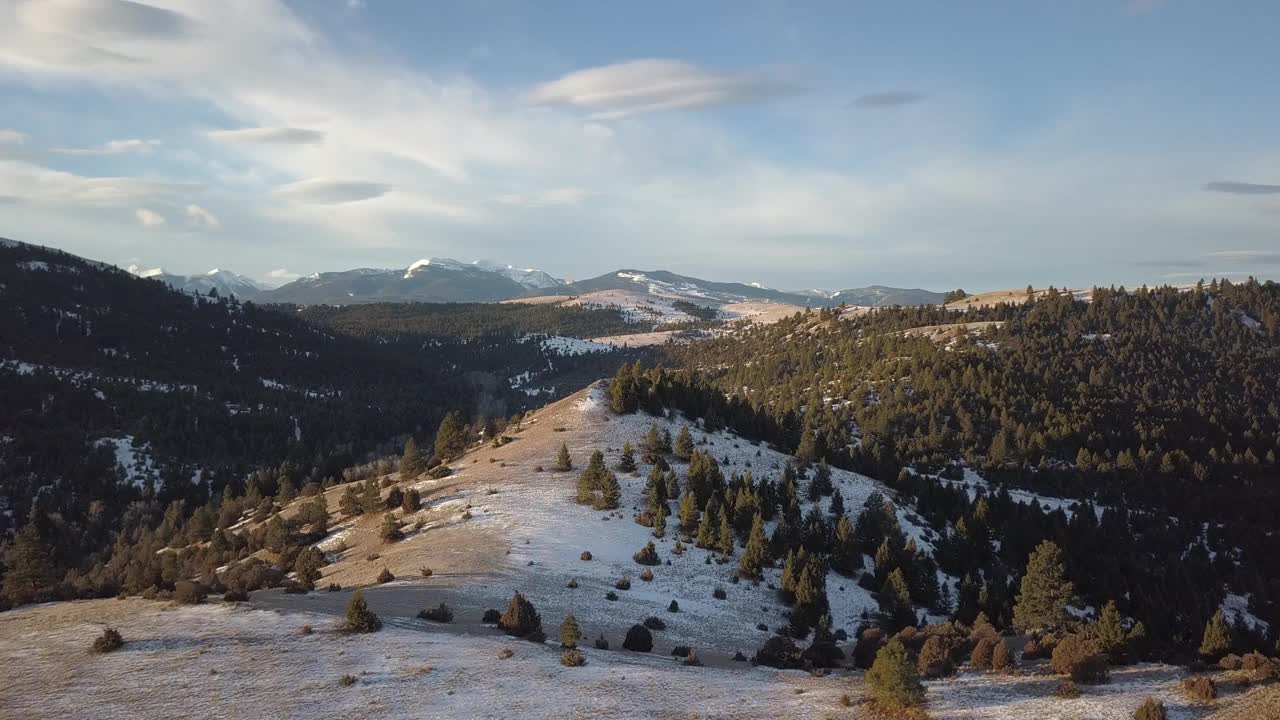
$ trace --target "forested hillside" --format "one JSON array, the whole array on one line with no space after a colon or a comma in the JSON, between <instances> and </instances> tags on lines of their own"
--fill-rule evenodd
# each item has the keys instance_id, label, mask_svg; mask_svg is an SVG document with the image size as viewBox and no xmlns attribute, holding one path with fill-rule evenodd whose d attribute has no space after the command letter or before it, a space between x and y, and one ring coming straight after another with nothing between
<instances>
[{"instance_id":1,"label":"forested hillside","mask_svg":"<svg viewBox=\"0 0 1280 720\"><path fill-rule=\"evenodd\" d=\"M618 308L593 308L555 304L495 303L380 303L364 305L317 305L302 307L289 305L267 306L286 312L293 312L309 322L325 326L346 334L361 337L388 338L409 336L474 340L496 336L504 338L536 334L586 338L631 333L643 328L627 322Z\"/></svg>"},{"instance_id":2,"label":"forested hillside","mask_svg":"<svg viewBox=\"0 0 1280 720\"><path fill-rule=\"evenodd\" d=\"M891 309L853 317L829 309L673 350L695 379L688 386L705 413L810 457L861 470L893 482L946 538L936 553L941 570L968 580L958 601L971 617L980 594L989 617L1007 620L1016 577L1032 548L1044 538L1064 546L1084 599L1098 607L1110 599L1141 620L1164 648L1187 647L1228 594L1277 628L1280 585L1278 434L1280 418L1280 285L1219 283L1192 289L1094 290L1092 303L1052 291L1037 301L957 314L938 308ZM1259 643L1267 627L1255 624Z\"/></svg>"},{"instance_id":3,"label":"forested hillside","mask_svg":"<svg viewBox=\"0 0 1280 720\"><path fill-rule=\"evenodd\" d=\"M7 243L0 245L0 531L0 558L5 558L15 530L32 524L53 554L45 581L58 580L67 569L85 571L108 556L112 544L138 528L155 526L173 501L183 501L186 514L225 491L243 495L252 473L258 472L258 491L272 496L285 478L295 488L340 477L345 469L401 449L406 437L416 435L426 443L448 411L458 410L463 421L481 427L488 418L504 418L542 402L509 378L539 378L537 391L552 397L577 388L581 377L611 373L625 353L567 356L547 346L498 329L478 339L401 337L357 338L231 298L185 294L107 266L50 249Z\"/></svg>"}]
</instances>

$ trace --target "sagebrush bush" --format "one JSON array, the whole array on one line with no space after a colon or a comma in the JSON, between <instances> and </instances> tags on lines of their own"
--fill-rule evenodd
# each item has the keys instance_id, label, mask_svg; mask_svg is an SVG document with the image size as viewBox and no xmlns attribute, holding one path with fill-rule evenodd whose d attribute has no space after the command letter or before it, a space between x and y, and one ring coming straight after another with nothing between
<instances>
[{"instance_id":1,"label":"sagebrush bush","mask_svg":"<svg viewBox=\"0 0 1280 720\"><path fill-rule=\"evenodd\" d=\"M380 630L382 626L380 618L369 609L363 597L362 592L358 591L352 595L347 607L343 628L350 632L368 633Z\"/></svg>"},{"instance_id":2,"label":"sagebrush bush","mask_svg":"<svg viewBox=\"0 0 1280 720\"><path fill-rule=\"evenodd\" d=\"M650 568L645 568L639 575L640 579L645 582L651 582L655 576Z\"/></svg>"},{"instance_id":3,"label":"sagebrush bush","mask_svg":"<svg viewBox=\"0 0 1280 720\"><path fill-rule=\"evenodd\" d=\"M713 597L716 599L723 600L727 598L727 593L725 589L721 586L717 586L713 591Z\"/></svg>"},{"instance_id":4,"label":"sagebrush bush","mask_svg":"<svg viewBox=\"0 0 1280 720\"><path fill-rule=\"evenodd\" d=\"M615 589L626 591L631 589L631 581L629 577L623 575L615 584Z\"/></svg>"},{"instance_id":5,"label":"sagebrush bush","mask_svg":"<svg viewBox=\"0 0 1280 720\"><path fill-rule=\"evenodd\" d=\"M592 561L593 557L592 553L588 551L583 551L580 556L580 560L585 561Z\"/></svg>"},{"instance_id":6,"label":"sagebrush bush","mask_svg":"<svg viewBox=\"0 0 1280 720\"><path fill-rule=\"evenodd\" d=\"M1015 662L1011 651L1007 642L1002 639L997 639L994 646L992 656L992 670L999 672L1006 672L1013 669Z\"/></svg>"},{"instance_id":7,"label":"sagebrush bush","mask_svg":"<svg viewBox=\"0 0 1280 720\"><path fill-rule=\"evenodd\" d=\"M992 669L992 664L995 647L997 640L988 636L982 636L977 639L970 657L970 664L973 668L983 670L988 670Z\"/></svg>"},{"instance_id":8,"label":"sagebrush bush","mask_svg":"<svg viewBox=\"0 0 1280 720\"><path fill-rule=\"evenodd\" d=\"M609 650L610 646L608 641L602 633L598 637L594 642L595 649L605 650Z\"/></svg>"},{"instance_id":9,"label":"sagebrush bush","mask_svg":"<svg viewBox=\"0 0 1280 720\"><path fill-rule=\"evenodd\" d=\"M651 632L643 625L637 624L630 627L624 639L623 646L624 649L636 652L651 652L653 645L653 640Z\"/></svg>"},{"instance_id":10,"label":"sagebrush bush","mask_svg":"<svg viewBox=\"0 0 1280 720\"><path fill-rule=\"evenodd\" d=\"M249 594L241 590L227 590L223 595L223 602L246 602L249 598Z\"/></svg>"},{"instance_id":11,"label":"sagebrush bush","mask_svg":"<svg viewBox=\"0 0 1280 720\"><path fill-rule=\"evenodd\" d=\"M951 659L949 643L945 638L935 635L928 638L923 645L918 655L917 662L917 668L920 675L929 679L936 679L954 674L954 666Z\"/></svg>"},{"instance_id":12,"label":"sagebrush bush","mask_svg":"<svg viewBox=\"0 0 1280 720\"><path fill-rule=\"evenodd\" d=\"M421 610L417 615L418 618L434 622L443 623L448 623L452 622L454 618L454 614L451 608L447 604L442 602L438 607Z\"/></svg>"},{"instance_id":13,"label":"sagebrush bush","mask_svg":"<svg viewBox=\"0 0 1280 720\"><path fill-rule=\"evenodd\" d=\"M482 622L486 624L496 624L500 621L501 613L495 609L487 609L482 616Z\"/></svg>"},{"instance_id":14,"label":"sagebrush bush","mask_svg":"<svg viewBox=\"0 0 1280 720\"><path fill-rule=\"evenodd\" d=\"M355 684L359 680L356 676L349 674L345 674L339 678L338 684L342 687L349 687Z\"/></svg>"},{"instance_id":15,"label":"sagebrush bush","mask_svg":"<svg viewBox=\"0 0 1280 720\"><path fill-rule=\"evenodd\" d=\"M1075 683L1097 683L1106 682L1108 675L1108 668L1106 658L1099 650L1096 642L1081 635L1072 635L1065 638L1054 648L1050 662L1050 669L1056 673L1069 676Z\"/></svg>"},{"instance_id":16,"label":"sagebrush bush","mask_svg":"<svg viewBox=\"0 0 1280 720\"><path fill-rule=\"evenodd\" d=\"M701 661L697 656L695 650L690 649L682 662L683 666L699 667L703 665Z\"/></svg>"},{"instance_id":17,"label":"sagebrush bush","mask_svg":"<svg viewBox=\"0 0 1280 720\"><path fill-rule=\"evenodd\" d=\"M101 635L96 638L92 645L92 650L97 653L103 654L111 652L120 648L124 643L123 639L118 631L110 627L106 627Z\"/></svg>"},{"instance_id":18,"label":"sagebrush bush","mask_svg":"<svg viewBox=\"0 0 1280 720\"><path fill-rule=\"evenodd\" d=\"M803 667L803 659L801 650L790 638L779 635L775 635L768 638L751 659L752 664L783 669L794 669Z\"/></svg>"},{"instance_id":19,"label":"sagebrush bush","mask_svg":"<svg viewBox=\"0 0 1280 720\"><path fill-rule=\"evenodd\" d=\"M656 631L661 631L666 629L666 625L664 621L655 616L650 616L645 619L642 624L648 629Z\"/></svg>"},{"instance_id":20,"label":"sagebrush bush","mask_svg":"<svg viewBox=\"0 0 1280 720\"><path fill-rule=\"evenodd\" d=\"M1219 667L1226 671L1233 671L1242 669L1243 662L1241 656L1234 654L1227 654L1219 660Z\"/></svg>"},{"instance_id":21,"label":"sagebrush bush","mask_svg":"<svg viewBox=\"0 0 1280 720\"><path fill-rule=\"evenodd\" d=\"M853 653L853 657L855 666L862 669L869 669L873 663L876 655L881 647L886 641L884 633L880 628L866 628L858 638Z\"/></svg>"},{"instance_id":22,"label":"sagebrush bush","mask_svg":"<svg viewBox=\"0 0 1280 720\"><path fill-rule=\"evenodd\" d=\"M377 577L377 582L380 584L384 584L393 581L395 577L388 568L384 567Z\"/></svg>"},{"instance_id":23,"label":"sagebrush bush","mask_svg":"<svg viewBox=\"0 0 1280 720\"><path fill-rule=\"evenodd\" d=\"M521 593L515 592L506 611L500 618L498 624L503 631L510 635L518 637L525 637L542 633L542 625L540 617L533 605Z\"/></svg>"},{"instance_id":24,"label":"sagebrush bush","mask_svg":"<svg viewBox=\"0 0 1280 720\"><path fill-rule=\"evenodd\" d=\"M895 639L887 644L878 652L870 670L866 674L864 678L871 698L877 706L888 710L917 707L924 703L925 689L920 681L907 649L900 640Z\"/></svg>"},{"instance_id":25,"label":"sagebrush bush","mask_svg":"<svg viewBox=\"0 0 1280 720\"><path fill-rule=\"evenodd\" d=\"M670 602L668 606L668 612L673 613L677 613L681 610L677 601L673 599Z\"/></svg>"},{"instance_id":26,"label":"sagebrush bush","mask_svg":"<svg viewBox=\"0 0 1280 720\"><path fill-rule=\"evenodd\" d=\"M207 595L207 589L202 583L186 580L180 580L175 583L173 597L174 601L183 604L198 604L203 602Z\"/></svg>"},{"instance_id":27,"label":"sagebrush bush","mask_svg":"<svg viewBox=\"0 0 1280 720\"><path fill-rule=\"evenodd\" d=\"M569 648L562 651L561 657L560 661L562 665L569 667L580 667L586 664L586 659L582 652L573 648Z\"/></svg>"},{"instance_id":28,"label":"sagebrush bush","mask_svg":"<svg viewBox=\"0 0 1280 720\"><path fill-rule=\"evenodd\" d=\"M1201 675L1184 679L1181 686L1184 695L1191 701L1206 703L1212 701L1217 697L1217 686L1214 680L1208 676Z\"/></svg>"},{"instance_id":29,"label":"sagebrush bush","mask_svg":"<svg viewBox=\"0 0 1280 720\"><path fill-rule=\"evenodd\" d=\"M633 560L637 563L642 565L653 566L660 564L660 560L653 542L649 541L644 547L633 555Z\"/></svg>"},{"instance_id":30,"label":"sagebrush bush","mask_svg":"<svg viewBox=\"0 0 1280 720\"><path fill-rule=\"evenodd\" d=\"M1055 689L1055 695L1061 698L1068 699L1078 698L1080 695L1080 690L1076 683L1070 680L1064 680L1059 683Z\"/></svg>"},{"instance_id":31,"label":"sagebrush bush","mask_svg":"<svg viewBox=\"0 0 1280 720\"><path fill-rule=\"evenodd\" d=\"M1134 716L1135 720L1167 720L1167 712L1163 703L1148 696L1137 709Z\"/></svg>"}]
</instances>

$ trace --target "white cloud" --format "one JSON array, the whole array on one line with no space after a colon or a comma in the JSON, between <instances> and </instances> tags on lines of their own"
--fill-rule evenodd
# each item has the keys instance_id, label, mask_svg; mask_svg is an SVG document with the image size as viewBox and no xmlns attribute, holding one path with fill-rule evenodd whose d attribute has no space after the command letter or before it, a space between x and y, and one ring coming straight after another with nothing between
<instances>
[{"instance_id":1,"label":"white cloud","mask_svg":"<svg viewBox=\"0 0 1280 720\"><path fill-rule=\"evenodd\" d=\"M389 192L390 186L378 182L343 180L324 178L312 178L277 187L273 192L275 196L305 203L324 204L338 204L362 201L380 197Z\"/></svg>"},{"instance_id":2,"label":"white cloud","mask_svg":"<svg viewBox=\"0 0 1280 720\"><path fill-rule=\"evenodd\" d=\"M218 218L211 212L195 204L188 204L185 209L188 225L199 228L207 228L211 229L220 227L221 224Z\"/></svg>"},{"instance_id":3,"label":"white cloud","mask_svg":"<svg viewBox=\"0 0 1280 720\"><path fill-rule=\"evenodd\" d=\"M508 194L498 197L499 202L504 204L532 208L577 206L591 194L582 188L565 187L528 194Z\"/></svg>"},{"instance_id":4,"label":"white cloud","mask_svg":"<svg viewBox=\"0 0 1280 720\"><path fill-rule=\"evenodd\" d=\"M135 217L140 224L146 227L154 227L166 224L166 220L160 213L144 208L140 208L135 211Z\"/></svg>"},{"instance_id":5,"label":"white cloud","mask_svg":"<svg viewBox=\"0 0 1280 720\"><path fill-rule=\"evenodd\" d=\"M156 146L160 145L162 141L151 139L147 140L139 139L125 139L123 140L113 140L94 148L54 148L50 151L59 154L79 156L109 156L129 153L150 154Z\"/></svg>"},{"instance_id":6,"label":"white cloud","mask_svg":"<svg viewBox=\"0 0 1280 720\"><path fill-rule=\"evenodd\" d=\"M300 273L290 271L284 267L267 272L263 277L264 282L268 285L273 287L282 285L298 279L302 276Z\"/></svg>"},{"instance_id":7,"label":"white cloud","mask_svg":"<svg viewBox=\"0 0 1280 720\"><path fill-rule=\"evenodd\" d=\"M234 130L211 131L206 134L213 139L223 142L234 143L295 145L316 144L323 142L326 133L311 129L287 127L257 127Z\"/></svg>"},{"instance_id":8,"label":"white cloud","mask_svg":"<svg viewBox=\"0 0 1280 720\"><path fill-rule=\"evenodd\" d=\"M795 90L791 85L748 76L728 75L677 60L663 59L643 59L576 71L537 86L528 97L533 104L548 105L564 104L594 110L592 117L599 119L614 119L640 113L736 103L758 100Z\"/></svg>"},{"instance_id":9,"label":"white cloud","mask_svg":"<svg viewBox=\"0 0 1280 720\"><path fill-rule=\"evenodd\" d=\"M26 135L15 130L7 129L0 129L0 144L6 144L19 145L25 143Z\"/></svg>"}]
</instances>

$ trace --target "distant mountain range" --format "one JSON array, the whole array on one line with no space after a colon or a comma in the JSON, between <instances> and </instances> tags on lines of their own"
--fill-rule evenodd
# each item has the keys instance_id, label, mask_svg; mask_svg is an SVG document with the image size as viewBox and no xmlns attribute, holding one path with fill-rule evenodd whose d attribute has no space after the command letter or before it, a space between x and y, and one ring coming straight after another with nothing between
<instances>
[{"instance_id":1,"label":"distant mountain range","mask_svg":"<svg viewBox=\"0 0 1280 720\"><path fill-rule=\"evenodd\" d=\"M213 288L245 300L268 303L347 305L380 302L491 302L552 295L581 295L598 291L621 290L685 299L705 305L758 301L807 306L834 306L842 304L872 306L941 304L944 294L925 290L875 286L834 291L810 290L787 292L767 288L757 283L717 282L660 270L622 269L584 280L569 282L537 269L522 269L487 261L466 263L446 258L429 258L417 261L406 268L366 268L313 274L271 290L244 276L224 270L214 270L203 275L185 276L130 267L134 274L159 280L181 290L206 294Z\"/></svg>"}]
</instances>

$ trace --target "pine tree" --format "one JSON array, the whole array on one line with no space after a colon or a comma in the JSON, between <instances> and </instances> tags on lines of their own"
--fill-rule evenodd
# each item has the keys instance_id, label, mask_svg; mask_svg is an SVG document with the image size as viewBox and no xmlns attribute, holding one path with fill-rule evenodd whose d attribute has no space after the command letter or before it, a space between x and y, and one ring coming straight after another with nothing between
<instances>
[{"instance_id":1,"label":"pine tree","mask_svg":"<svg viewBox=\"0 0 1280 720\"><path fill-rule=\"evenodd\" d=\"M403 492L401 508L404 513L413 513L418 511L421 507L421 494L417 489L409 488Z\"/></svg>"},{"instance_id":2,"label":"pine tree","mask_svg":"<svg viewBox=\"0 0 1280 720\"><path fill-rule=\"evenodd\" d=\"M1126 634L1119 611L1114 601L1109 601L1104 605L1094 631L1099 651L1106 655L1114 662L1118 662L1124 658L1127 642Z\"/></svg>"},{"instance_id":3,"label":"pine tree","mask_svg":"<svg viewBox=\"0 0 1280 720\"><path fill-rule=\"evenodd\" d=\"M447 414L438 428L434 448L435 453L444 463L461 456L465 451L467 442L466 433L466 428L459 411L455 410Z\"/></svg>"},{"instance_id":4,"label":"pine tree","mask_svg":"<svg viewBox=\"0 0 1280 720\"><path fill-rule=\"evenodd\" d=\"M498 622L498 627L508 634L517 637L536 636L542 632L542 626L540 617L533 605L519 592L515 592L507 609L500 618Z\"/></svg>"},{"instance_id":5,"label":"pine tree","mask_svg":"<svg viewBox=\"0 0 1280 720\"><path fill-rule=\"evenodd\" d=\"M728 519L728 513L721 513L717 544L717 550L726 558L732 556L735 546L735 540L733 531Z\"/></svg>"},{"instance_id":6,"label":"pine tree","mask_svg":"<svg viewBox=\"0 0 1280 720\"><path fill-rule=\"evenodd\" d=\"M665 504L659 506L657 513L654 517L653 536L657 538L661 538L665 537L666 531L666 527L667 513Z\"/></svg>"},{"instance_id":7,"label":"pine tree","mask_svg":"<svg viewBox=\"0 0 1280 720\"><path fill-rule=\"evenodd\" d=\"M836 525L834 536L834 546L832 550L832 557L833 567L839 572L849 575L862 568L863 564L862 554L855 539L853 527L846 515L840 515Z\"/></svg>"},{"instance_id":8,"label":"pine tree","mask_svg":"<svg viewBox=\"0 0 1280 720\"><path fill-rule=\"evenodd\" d=\"M403 539L404 535L400 528L400 524L391 513L385 514L381 525L379 534L383 543L392 543Z\"/></svg>"},{"instance_id":9,"label":"pine tree","mask_svg":"<svg viewBox=\"0 0 1280 720\"><path fill-rule=\"evenodd\" d=\"M402 480L410 480L415 478L422 472L421 461L416 443L414 439L410 437L405 444L400 464L400 475Z\"/></svg>"},{"instance_id":10,"label":"pine tree","mask_svg":"<svg viewBox=\"0 0 1280 720\"><path fill-rule=\"evenodd\" d=\"M351 597L346 610L345 629L351 632L370 633L381 629L382 623L378 616L369 610L361 591L356 591Z\"/></svg>"},{"instance_id":11,"label":"pine tree","mask_svg":"<svg viewBox=\"0 0 1280 720\"><path fill-rule=\"evenodd\" d=\"M660 454L662 451L662 443L660 434L656 424L651 424L646 436L643 446L645 452L653 454Z\"/></svg>"},{"instance_id":12,"label":"pine tree","mask_svg":"<svg viewBox=\"0 0 1280 720\"><path fill-rule=\"evenodd\" d=\"M680 487L675 471L668 471L665 476L666 480L666 496L668 499L672 499L680 497Z\"/></svg>"},{"instance_id":13,"label":"pine tree","mask_svg":"<svg viewBox=\"0 0 1280 720\"><path fill-rule=\"evenodd\" d=\"M621 489L618 481L616 475L606 469L600 476L599 483L599 500L594 507L599 510L609 510L618 508L621 496Z\"/></svg>"},{"instance_id":14,"label":"pine tree","mask_svg":"<svg viewBox=\"0 0 1280 720\"><path fill-rule=\"evenodd\" d=\"M562 647L567 649L576 648L582 636L577 620L573 614L569 612L564 619L560 627L560 640Z\"/></svg>"},{"instance_id":15,"label":"pine tree","mask_svg":"<svg viewBox=\"0 0 1280 720\"><path fill-rule=\"evenodd\" d=\"M709 549L715 546L718 533L718 514L716 505L713 499L707 501L698 530L695 545L700 548Z\"/></svg>"},{"instance_id":16,"label":"pine tree","mask_svg":"<svg viewBox=\"0 0 1280 720\"><path fill-rule=\"evenodd\" d=\"M297 492L292 482L286 477L282 477L277 488L276 502L283 506L290 504L297 496Z\"/></svg>"},{"instance_id":17,"label":"pine tree","mask_svg":"<svg viewBox=\"0 0 1280 720\"><path fill-rule=\"evenodd\" d=\"M662 431L661 445L659 450L661 454L667 454L672 453L673 447L673 441L669 428L664 428Z\"/></svg>"},{"instance_id":18,"label":"pine tree","mask_svg":"<svg viewBox=\"0 0 1280 720\"><path fill-rule=\"evenodd\" d=\"M362 514L363 508L360 497L356 490L357 483L352 483L347 485L339 501L339 509L342 515L349 517Z\"/></svg>"},{"instance_id":19,"label":"pine tree","mask_svg":"<svg viewBox=\"0 0 1280 720\"><path fill-rule=\"evenodd\" d=\"M688 426L683 426L676 438L674 446L674 453L676 457L685 460L690 460L694 449L692 437Z\"/></svg>"},{"instance_id":20,"label":"pine tree","mask_svg":"<svg viewBox=\"0 0 1280 720\"><path fill-rule=\"evenodd\" d=\"M1013 624L1024 631L1039 629L1054 629L1062 625L1065 618L1065 610L1072 597L1074 589L1073 584L1066 578L1063 554L1056 544L1045 540L1031 554L1021 583L1020 592L1014 610Z\"/></svg>"},{"instance_id":21,"label":"pine tree","mask_svg":"<svg viewBox=\"0 0 1280 720\"><path fill-rule=\"evenodd\" d=\"M634 455L634 451L629 441L624 443L623 449L617 470L629 473L636 470L636 465Z\"/></svg>"},{"instance_id":22,"label":"pine tree","mask_svg":"<svg viewBox=\"0 0 1280 720\"><path fill-rule=\"evenodd\" d=\"M376 478L369 478L363 485L359 500L362 512L367 514L381 511L384 507L378 482Z\"/></svg>"},{"instance_id":23,"label":"pine tree","mask_svg":"<svg viewBox=\"0 0 1280 720\"><path fill-rule=\"evenodd\" d=\"M691 536L696 532L698 521L699 513L695 498L692 493L686 492L682 498L678 513L681 527L681 531L686 537Z\"/></svg>"},{"instance_id":24,"label":"pine tree","mask_svg":"<svg viewBox=\"0 0 1280 720\"><path fill-rule=\"evenodd\" d=\"M738 572L741 577L751 579L759 578L763 569L769 562L768 550L764 530L764 520L758 511L754 517L747 544L740 557Z\"/></svg>"},{"instance_id":25,"label":"pine tree","mask_svg":"<svg viewBox=\"0 0 1280 720\"><path fill-rule=\"evenodd\" d=\"M920 680L915 666L902 642L895 638L879 650L871 667L866 674L864 679L872 699L879 705L891 710L919 706L924 702L925 690Z\"/></svg>"},{"instance_id":26,"label":"pine tree","mask_svg":"<svg viewBox=\"0 0 1280 720\"><path fill-rule=\"evenodd\" d=\"M561 472L567 472L572 470L572 461L566 444L562 443L561 447L558 453L556 461L553 466L553 470Z\"/></svg>"},{"instance_id":27,"label":"pine tree","mask_svg":"<svg viewBox=\"0 0 1280 720\"><path fill-rule=\"evenodd\" d=\"M604 463L603 453L596 449L590 457L588 465L579 476L577 484L577 502L581 504L589 504L594 506L599 503L597 494L602 486L604 475L608 473Z\"/></svg>"},{"instance_id":28,"label":"pine tree","mask_svg":"<svg viewBox=\"0 0 1280 720\"><path fill-rule=\"evenodd\" d=\"M24 604L33 601L42 589L51 582L54 569L51 562L49 549L42 539L38 529L33 522L28 522L16 535L12 546L6 559L6 569L3 586L5 597L14 605Z\"/></svg>"},{"instance_id":29,"label":"pine tree","mask_svg":"<svg viewBox=\"0 0 1280 720\"><path fill-rule=\"evenodd\" d=\"M308 590L314 590L316 582L320 580L322 576L320 568L324 565L324 561L322 553L314 547L308 547L298 555L293 567L300 584Z\"/></svg>"},{"instance_id":30,"label":"pine tree","mask_svg":"<svg viewBox=\"0 0 1280 720\"><path fill-rule=\"evenodd\" d=\"M914 611L908 586L904 575L900 569L895 569L889 575L878 596L881 627L891 634L915 623Z\"/></svg>"},{"instance_id":31,"label":"pine tree","mask_svg":"<svg viewBox=\"0 0 1280 720\"><path fill-rule=\"evenodd\" d=\"M1225 621L1222 609L1218 608L1205 627L1199 651L1200 655L1210 659L1216 659L1228 653L1231 648L1231 636L1230 629Z\"/></svg>"},{"instance_id":32,"label":"pine tree","mask_svg":"<svg viewBox=\"0 0 1280 720\"><path fill-rule=\"evenodd\" d=\"M646 485L646 493L647 510L650 514L656 516L660 508L665 508L667 499L665 479L662 471L658 465L654 465L649 473Z\"/></svg>"}]
</instances>

